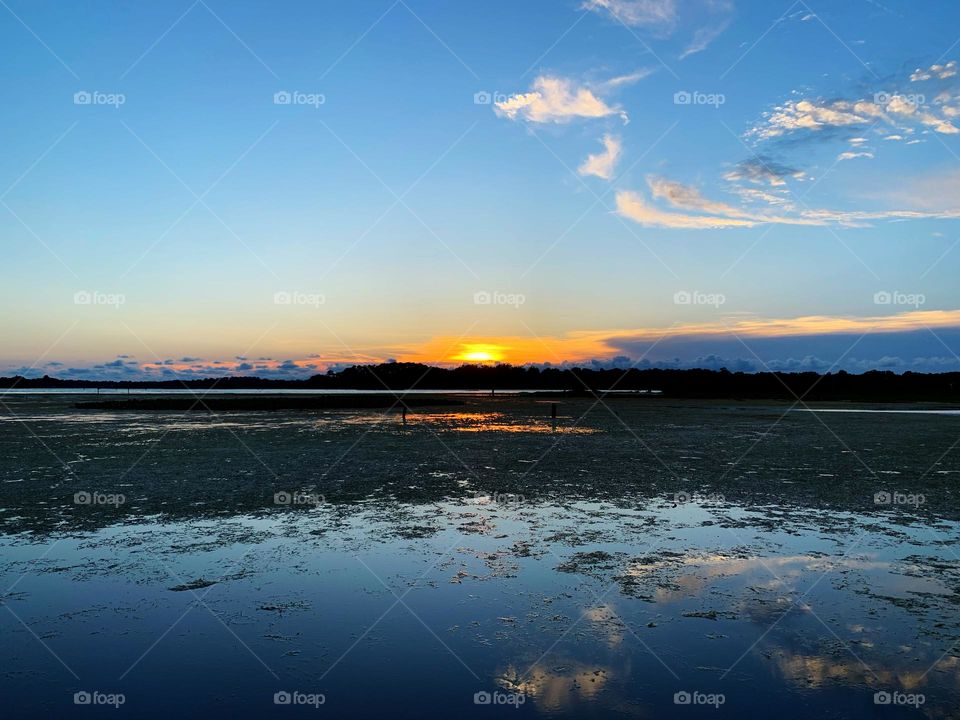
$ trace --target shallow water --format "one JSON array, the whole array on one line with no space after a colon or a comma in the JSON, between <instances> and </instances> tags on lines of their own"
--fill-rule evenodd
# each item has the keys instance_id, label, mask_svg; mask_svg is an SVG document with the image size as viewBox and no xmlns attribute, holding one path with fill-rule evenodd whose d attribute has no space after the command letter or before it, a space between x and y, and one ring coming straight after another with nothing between
<instances>
[{"instance_id":1,"label":"shallow water","mask_svg":"<svg viewBox=\"0 0 960 720\"><path fill-rule=\"evenodd\" d=\"M45 717L75 710L74 692L123 694L119 713L151 718L186 713L423 717L641 717L706 716L953 717L960 697L958 521L956 499L955 419L941 416L799 415L782 406L619 401L593 406L588 400L561 404L557 433L551 432L550 405L523 399L476 400L461 412L423 410L407 417L360 412L193 415L76 413L64 398L24 399L8 405L7 422L0 423L0 601L2 690L10 717ZM276 707L277 692L289 692L294 702L325 701L321 706ZM875 693L891 693L897 704L875 704Z\"/></svg>"}]
</instances>

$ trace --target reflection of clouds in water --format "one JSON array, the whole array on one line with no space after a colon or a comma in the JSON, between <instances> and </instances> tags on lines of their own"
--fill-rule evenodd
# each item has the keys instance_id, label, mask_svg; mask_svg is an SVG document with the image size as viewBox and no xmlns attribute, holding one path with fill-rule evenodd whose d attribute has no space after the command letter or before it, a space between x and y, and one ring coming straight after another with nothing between
<instances>
[{"instance_id":1,"label":"reflection of clouds in water","mask_svg":"<svg viewBox=\"0 0 960 720\"><path fill-rule=\"evenodd\" d=\"M652 595L657 602L673 602L699 594L716 580L751 575L757 575L749 581L752 589L789 594L797 591L797 584L806 574L853 571L871 573L871 585L874 589L881 587L890 592L916 592L920 590L943 593L947 590L939 583L929 578L918 577L918 566L910 564L899 564L860 557L833 557L814 555L761 556L743 557L719 554L693 554L648 562L641 560L631 562L622 575L627 578L651 580L660 583Z\"/></svg>"},{"instance_id":2,"label":"reflection of clouds in water","mask_svg":"<svg viewBox=\"0 0 960 720\"><path fill-rule=\"evenodd\" d=\"M662 582L654 591L654 599L658 602L673 602L698 594L715 580L754 573L761 575L760 579L751 583L751 587L763 590L788 592L795 581L808 571L825 571L831 567L830 561L826 558L809 555L758 557L740 557L717 554L696 554L651 563L639 562L631 563L624 573L625 577L654 579ZM668 580L668 584L661 581Z\"/></svg>"},{"instance_id":3,"label":"reflection of clouds in water","mask_svg":"<svg viewBox=\"0 0 960 720\"><path fill-rule=\"evenodd\" d=\"M612 649L622 644L627 630L623 620L612 605L605 604L590 609L585 614L585 619L596 625L602 634L608 646Z\"/></svg>"},{"instance_id":4,"label":"reflection of clouds in water","mask_svg":"<svg viewBox=\"0 0 960 720\"><path fill-rule=\"evenodd\" d=\"M774 659L778 670L785 679L802 687L818 689L830 684L841 684L851 686L863 686L876 688L889 687L910 691L923 687L929 682L929 675L926 671L929 665L922 663L915 663L917 669L892 669L879 666L875 660L861 657L865 664L860 662L845 650L841 648L838 653L846 653L845 657L797 653L786 650L777 650Z\"/></svg>"},{"instance_id":5,"label":"reflection of clouds in water","mask_svg":"<svg viewBox=\"0 0 960 720\"><path fill-rule=\"evenodd\" d=\"M590 700L598 696L612 677L611 668L590 666L580 663L567 663L548 670L536 668L522 675L515 665L510 665L497 675L496 681L499 686L510 692L523 693L534 700L539 707L550 710L560 710L569 708L575 700Z\"/></svg>"}]
</instances>

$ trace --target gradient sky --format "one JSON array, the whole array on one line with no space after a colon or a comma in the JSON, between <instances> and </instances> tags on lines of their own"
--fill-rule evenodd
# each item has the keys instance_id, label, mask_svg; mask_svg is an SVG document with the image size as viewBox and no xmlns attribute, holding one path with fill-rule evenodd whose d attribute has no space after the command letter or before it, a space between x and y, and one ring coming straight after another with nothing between
<instances>
[{"instance_id":1,"label":"gradient sky","mask_svg":"<svg viewBox=\"0 0 960 720\"><path fill-rule=\"evenodd\" d=\"M0 373L72 377L180 377L232 373L296 377L354 362L396 359L455 364L465 359L744 368L960 370L960 233L960 4L944 1L548 0L453 2L447 0L78 2L4 0L0 5L4 151L0 156L0 233L3 261Z\"/></svg>"}]
</instances>

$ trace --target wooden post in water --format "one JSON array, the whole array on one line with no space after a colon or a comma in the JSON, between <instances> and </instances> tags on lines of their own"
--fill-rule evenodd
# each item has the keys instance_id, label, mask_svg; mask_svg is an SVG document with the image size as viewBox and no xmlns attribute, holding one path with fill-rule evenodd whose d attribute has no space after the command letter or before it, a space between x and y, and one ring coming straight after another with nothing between
<instances>
[{"instance_id":1,"label":"wooden post in water","mask_svg":"<svg viewBox=\"0 0 960 720\"><path fill-rule=\"evenodd\" d=\"M406 416L407 414L407 409L405 405L403 405L402 408L402 422L405 426L407 422Z\"/></svg>"},{"instance_id":2,"label":"wooden post in water","mask_svg":"<svg viewBox=\"0 0 960 720\"><path fill-rule=\"evenodd\" d=\"M554 402L551 407L552 429L553 432L556 432L557 426L557 406Z\"/></svg>"}]
</instances>

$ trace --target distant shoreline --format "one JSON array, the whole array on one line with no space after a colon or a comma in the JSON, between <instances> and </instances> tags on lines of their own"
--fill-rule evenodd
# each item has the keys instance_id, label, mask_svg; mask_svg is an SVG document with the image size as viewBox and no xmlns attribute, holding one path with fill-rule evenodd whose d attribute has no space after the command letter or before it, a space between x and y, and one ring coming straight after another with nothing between
<instances>
[{"instance_id":1,"label":"distant shoreline","mask_svg":"<svg viewBox=\"0 0 960 720\"><path fill-rule=\"evenodd\" d=\"M333 394L354 391L387 393L442 392L487 393L492 392L533 393L542 398L584 397L758 400L866 402L927 402L960 404L960 372L931 374L907 372L871 371L862 374L801 372L793 373L774 372L754 373L732 372L725 370L620 369L493 366L466 365L450 369L411 363L386 363L378 365L359 365L300 380L232 376L217 378L154 380L90 380L16 377L0 378L0 394L10 397L11 391L46 390L99 390L112 393L125 391L217 391L217 395L231 391L297 391Z\"/></svg>"}]
</instances>

